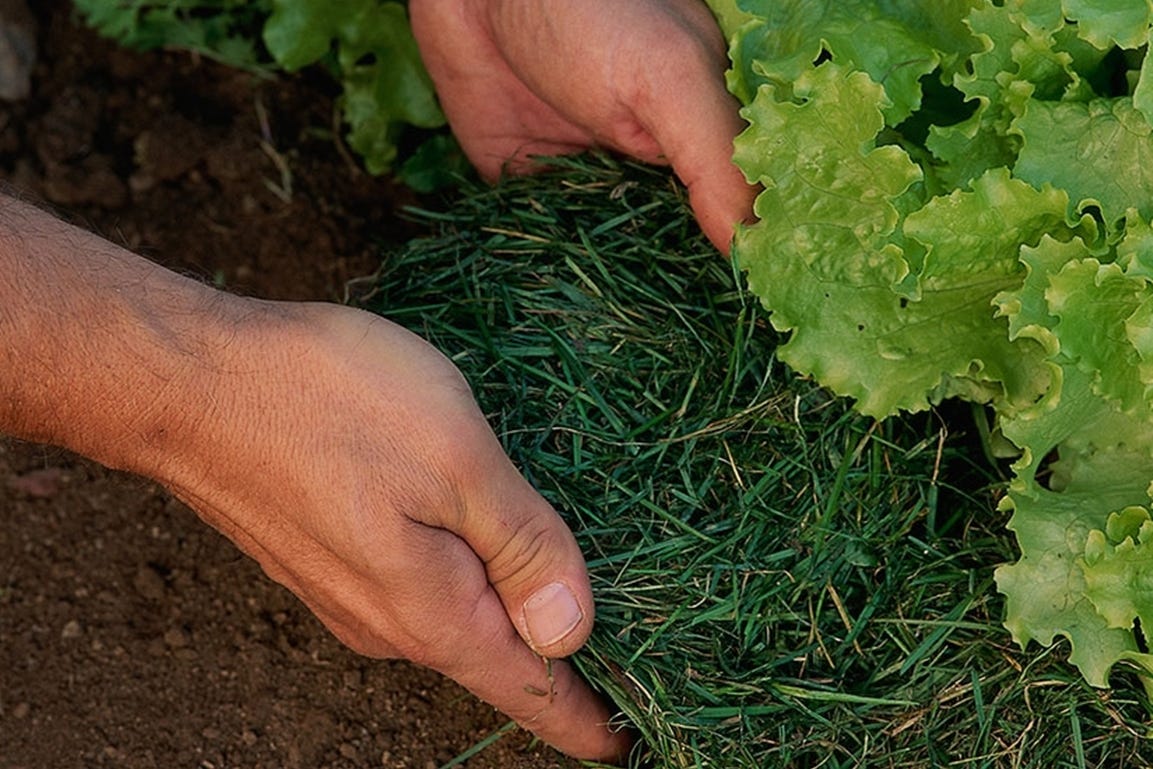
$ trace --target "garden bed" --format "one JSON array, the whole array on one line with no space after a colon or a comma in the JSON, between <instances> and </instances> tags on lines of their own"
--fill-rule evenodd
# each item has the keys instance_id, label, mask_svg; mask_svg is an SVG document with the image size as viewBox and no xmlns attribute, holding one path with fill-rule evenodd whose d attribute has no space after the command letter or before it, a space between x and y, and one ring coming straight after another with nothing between
<instances>
[{"instance_id":1,"label":"garden bed","mask_svg":"<svg viewBox=\"0 0 1153 769\"><path fill-rule=\"evenodd\" d=\"M1141 766L1151 764L1148 702L1133 675L1117 670L1110 691L1090 687L1067 660L1068 644L1022 651L1006 632L992 570L1018 557L999 503L1009 469L984 455L981 411L954 404L877 424L777 361L778 337L739 273L700 237L681 190L667 172L602 157L558 161L551 172L491 188L467 183L437 199L425 199L361 170L333 131L335 87L315 71L274 79L238 72L187 54L122 52L72 23L65 2L38 5L43 46L32 98L2 111L0 167L4 180L67 216L169 266L235 291L272 298L349 301L403 323L437 344L463 370L509 455L570 522L589 561L598 607L598 627L574 662L646 739L633 762L639 767ZM74 766L575 768L450 682L406 663L365 660L342 648L296 600L161 489L54 450L7 441L0 444L0 502L9 525L0 530L0 766Z\"/></svg>"}]
</instances>

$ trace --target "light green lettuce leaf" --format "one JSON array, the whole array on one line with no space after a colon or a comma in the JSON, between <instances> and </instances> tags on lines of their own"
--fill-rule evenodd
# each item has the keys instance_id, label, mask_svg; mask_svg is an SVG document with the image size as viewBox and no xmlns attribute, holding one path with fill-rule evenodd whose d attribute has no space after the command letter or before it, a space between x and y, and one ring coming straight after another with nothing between
<instances>
[{"instance_id":1,"label":"light green lettuce leaf","mask_svg":"<svg viewBox=\"0 0 1153 769\"><path fill-rule=\"evenodd\" d=\"M1153 628L1153 522L1146 507L1131 506L1109 515L1104 531L1096 530L1091 532L1080 564L1086 580L1086 595L1111 628L1132 629L1139 618L1143 627Z\"/></svg>"},{"instance_id":2,"label":"light green lettuce leaf","mask_svg":"<svg viewBox=\"0 0 1153 769\"><path fill-rule=\"evenodd\" d=\"M1097 393L1115 402L1120 410L1128 413L1139 411L1144 415L1149 413L1148 386L1142 379L1140 371L1141 358L1130 340L1130 333L1137 333L1130 320L1150 294L1146 279L1127 276L1119 265L1112 263L1102 264L1092 257L1070 261L1051 274L1045 295L1051 315L1060 319L1054 331L1063 358L1070 361L1089 376Z\"/></svg>"},{"instance_id":3,"label":"light green lettuce leaf","mask_svg":"<svg viewBox=\"0 0 1153 769\"><path fill-rule=\"evenodd\" d=\"M1012 0L949 5L947 23L925 33L911 3L734 0L757 19L744 22L734 47L734 89L745 102L750 127L736 142L736 161L763 190L755 205L760 223L740 228L734 253L775 327L790 334L779 353L783 360L879 418L953 396L993 403L1001 433L1021 451L1004 505L1021 549L1020 561L998 568L997 584L1006 597L1006 626L1022 646L1069 638L1072 659L1090 683L1103 687L1117 662L1131 661L1153 674L1153 656L1140 652L1133 620L1153 627L1153 523L1147 522L1153 473L1153 184L1153 73L1144 50L1122 55L1105 49L1147 42L1151 2ZM936 69L923 70L916 81L894 79L875 40L856 24L866 19L904 29L892 46L906 55L921 48L931 50ZM1118 63L1136 87L1135 97L1119 96ZM928 73L957 89L921 88ZM963 35L949 25L959 20L969 27ZM931 100L952 97L945 110Z\"/></svg>"},{"instance_id":4,"label":"light green lettuce leaf","mask_svg":"<svg viewBox=\"0 0 1153 769\"><path fill-rule=\"evenodd\" d=\"M1088 250L1079 238L1064 242L1058 241L1046 233L1036 246L1025 245L1021 249L1019 258L1025 269L1025 278L1019 286L1011 290L1000 292L993 300L998 316L1008 319L1009 339L1030 338L1037 342L1049 357L1055 356L1061 348L1053 329L1058 320L1049 313L1049 305L1045 295L1049 285L1049 277L1069 261L1087 256Z\"/></svg>"},{"instance_id":5,"label":"light green lettuce leaf","mask_svg":"<svg viewBox=\"0 0 1153 769\"><path fill-rule=\"evenodd\" d=\"M936 175L950 188L962 187L994 168L1010 167L1015 160L1019 143L1016 137L1006 136L996 130L996 115L986 106L982 106L974 115L962 122L945 126L931 126L926 146L941 163Z\"/></svg>"},{"instance_id":6,"label":"light green lettuce leaf","mask_svg":"<svg viewBox=\"0 0 1153 769\"><path fill-rule=\"evenodd\" d=\"M1040 37L1055 36L1058 40L1058 49L1072 52L1075 57L1089 63L1098 62L1106 51L1115 46L1130 49L1138 48L1148 42L1150 24L1153 19L1153 5L1143 0L1025 0L1007 0L1002 5L1029 33ZM1083 41L1084 45L1077 45L1076 40Z\"/></svg>"},{"instance_id":7,"label":"light green lettuce leaf","mask_svg":"<svg viewBox=\"0 0 1153 769\"><path fill-rule=\"evenodd\" d=\"M1013 117L1005 91L1017 81L1010 75L1018 66L1013 57L1013 46L1029 37L1020 19L1013 16L1008 9L986 6L971 12L968 23L981 49L969 58L969 68L954 75L953 84L975 108L973 114L965 120L949 125L933 125L925 145L944 164L940 175L954 186L962 186L992 168L1010 166L1016 156L1019 140L1007 131Z\"/></svg>"},{"instance_id":8,"label":"light green lettuce leaf","mask_svg":"<svg viewBox=\"0 0 1153 769\"><path fill-rule=\"evenodd\" d=\"M1137 375L1146 388L1146 399L1153 393L1153 290L1149 290L1153 282L1153 226L1131 209L1126 216L1126 230L1124 238L1116 247L1115 263L1122 268L1127 276L1141 280L1144 285L1136 309L1125 319L1124 327L1125 336L1138 356Z\"/></svg>"},{"instance_id":9,"label":"light green lettuce leaf","mask_svg":"<svg viewBox=\"0 0 1153 769\"><path fill-rule=\"evenodd\" d=\"M1145 117L1148 122L1153 123L1153 58L1146 55L1143 59L1137 74L1137 78L1132 95L1135 108Z\"/></svg>"},{"instance_id":10,"label":"light green lettuce leaf","mask_svg":"<svg viewBox=\"0 0 1153 769\"><path fill-rule=\"evenodd\" d=\"M1011 177L1003 170L992 170L973 182L972 189L933 198L920 210L909 215L903 225L904 234L927 249L923 264L916 274L921 300L908 305L904 328L893 336L908 341L923 335L951 340L945 349L931 353L922 342L912 351L913 359L927 366L939 366L945 389L935 388L934 398L969 393L964 388L972 380L992 386L992 392L1005 398L1001 408L1022 408L1034 402L1049 384L1049 368L1040 363L1045 347L1027 334L1012 334L1008 321L998 320L996 300L1003 292L1020 287L1027 273L1020 260L1021 244L1034 244L1046 236L1067 240L1086 229L1072 230L1066 222L1067 196L1053 188L1037 190ZM882 356L886 357L886 346L879 347Z\"/></svg>"},{"instance_id":11,"label":"light green lettuce leaf","mask_svg":"<svg viewBox=\"0 0 1153 769\"><path fill-rule=\"evenodd\" d=\"M878 0L875 4L885 17L897 21L919 39L934 49L941 61L942 76L947 82L951 82L952 77L963 69L966 60L981 49L981 45L968 26L967 19L971 12L985 4L984 0L940 0L934 3L910 2L906 0Z\"/></svg>"},{"instance_id":12,"label":"light green lettuce leaf","mask_svg":"<svg viewBox=\"0 0 1153 769\"><path fill-rule=\"evenodd\" d=\"M1051 184L1068 192L1072 203L1078 210L1087 205L1098 206L1107 225L1111 227L1124 217L1128 209L1135 208L1143 218L1153 217L1153 129L1128 98L1094 99L1090 103L1032 101L1024 114L1013 123L1013 131L1022 137L1023 143L1014 170L1015 175L1036 186Z\"/></svg>"},{"instance_id":13,"label":"light green lettuce leaf","mask_svg":"<svg viewBox=\"0 0 1153 769\"><path fill-rule=\"evenodd\" d=\"M1126 274L1122 263L1100 263L1080 238L1063 243L1046 237L1035 247L1022 248L1022 261L1029 271L1019 290L1003 292L996 300L1013 333L1041 340L1057 372L1045 397L1031 409L1000 413L1002 434L1024 451L1003 507L1014 512L1009 525L1021 549L1020 561L997 569L998 588L1006 595L1006 626L1023 649L1033 639L1046 646L1062 635L1072 643L1071 660L1091 684L1105 687L1110 669L1124 659L1150 669L1153 658L1141 654L1131 624L1102 614L1101 587L1121 560L1102 567L1095 600L1085 563L1102 550L1101 540L1114 511L1148 504L1153 450L1153 414L1147 406L1148 385L1133 337L1141 332L1135 325L1151 296L1144 276ZM1123 250L1135 255L1147 246L1141 234L1122 242ZM1153 338L1153 328L1146 326L1143 333ZM1124 261L1139 265L1136 255Z\"/></svg>"},{"instance_id":14,"label":"light green lettuce leaf","mask_svg":"<svg viewBox=\"0 0 1153 769\"><path fill-rule=\"evenodd\" d=\"M1083 553L1083 545L1071 544L1070 539L1075 536L1087 539L1094 526L1100 523L1092 508L1085 505L1093 500L1086 494L1077 495L1040 493L1026 498L1014 498L1011 508L1014 512L1010 529L1016 533L1023 554L1016 563L999 567L996 572L997 587L1006 597L1005 627L1023 650L1033 641L1048 647L1061 635L1071 642L1070 660L1092 686L1107 686L1109 672L1117 661L1139 650L1131 630L1110 627L1085 594L1086 581L1077 559Z\"/></svg>"},{"instance_id":15,"label":"light green lettuce leaf","mask_svg":"<svg viewBox=\"0 0 1153 769\"><path fill-rule=\"evenodd\" d=\"M941 63L938 45L951 50L953 62L959 56L956 37L969 37L960 21L974 3L970 0L944 0L934 5L931 13L915 4L853 0L741 0L740 7L758 19L744 26L730 53L735 65L729 77L730 88L744 104L751 102L757 89L768 82L777 86L784 98L788 98L788 87L812 66L824 50L838 66L862 70L883 86L889 99L883 108L888 125L897 125L921 105L922 91L919 78L936 70Z\"/></svg>"},{"instance_id":16,"label":"light green lettuce leaf","mask_svg":"<svg viewBox=\"0 0 1153 769\"><path fill-rule=\"evenodd\" d=\"M975 108L972 115L956 124L933 126L926 147L947 165L941 175L959 187L990 168L1012 165L1020 146L1019 138L1011 130L1012 121L1024 113L1028 105L1037 100L1086 100L1094 95L1088 76L1096 72L1105 54L1076 37L1076 29L1067 27L1057 0L1020 0L999 6L986 5L970 13L967 21L982 49L971 55L969 69L954 76L953 83Z\"/></svg>"},{"instance_id":17,"label":"light green lettuce leaf","mask_svg":"<svg viewBox=\"0 0 1153 769\"><path fill-rule=\"evenodd\" d=\"M1148 505L1148 468L1153 457L1153 430L1147 420L1134 420L1094 393L1088 376L1073 366L1064 367L1060 386L1035 411L1001 423L1005 436L1026 450L1015 468L1017 473L1002 507L1013 512L1009 527L1016 534L1021 553L1019 562L999 567L995 575L999 590L1006 595L1005 625L1022 649L1032 641L1048 646L1060 635L1069 639L1072 645L1070 658L1091 685L1105 686L1111 666L1124 659L1137 659L1138 645L1131 629L1111 627L1086 594L1087 584L1081 560L1094 530L1104 530L1111 513L1133 505ZM1046 465L1046 458L1059 447L1059 461Z\"/></svg>"},{"instance_id":18,"label":"light green lettuce leaf","mask_svg":"<svg viewBox=\"0 0 1153 769\"><path fill-rule=\"evenodd\" d=\"M1034 35L1045 36L1053 34L1062 28L1065 23L1065 17L1060 0L1008 0L1002 4L1008 13L1018 20L1024 30Z\"/></svg>"},{"instance_id":19,"label":"light green lettuce leaf","mask_svg":"<svg viewBox=\"0 0 1153 769\"><path fill-rule=\"evenodd\" d=\"M1153 279L1153 226L1139 215L1135 209L1131 209L1126 212L1125 235L1122 241L1117 244L1115 261L1125 269L1126 273L1132 276Z\"/></svg>"},{"instance_id":20,"label":"light green lettuce leaf","mask_svg":"<svg viewBox=\"0 0 1153 769\"><path fill-rule=\"evenodd\" d=\"M1146 386L1145 396L1148 400L1153 389L1153 296L1153 292L1146 292L1136 310L1125 321L1125 333L1136 352L1139 359L1137 368L1139 378Z\"/></svg>"},{"instance_id":21,"label":"light green lettuce leaf","mask_svg":"<svg viewBox=\"0 0 1153 769\"><path fill-rule=\"evenodd\" d=\"M1119 625L1098 611L1101 604L1093 599L1084 565L1087 547L1092 555L1114 511L1149 503L1149 468L1153 460L1153 422L1146 400L1136 349L1130 340L1132 318L1147 297L1147 280L1125 274L1120 264L1100 263L1079 240L1061 243L1048 239L1021 254L1030 271L1020 290L997 297L1013 328L1047 340L1046 347L1060 372L1045 398L1032 410L1002 416L1003 435L1024 450L1004 507L1014 511L1009 526L1015 533L1021 550L1020 561L997 570L998 587L1006 596L1006 626L1023 648L1033 639L1046 646L1062 635L1072 642L1071 660L1092 685L1105 686L1110 668L1125 659L1147 666L1150 660L1139 653L1131 622ZM1055 449L1058 460L1045 463Z\"/></svg>"},{"instance_id":22,"label":"light green lettuce leaf","mask_svg":"<svg viewBox=\"0 0 1153 769\"><path fill-rule=\"evenodd\" d=\"M777 101L773 85L762 86L754 102L742 112L751 125L736 141L736 158L750 180L765 186L754 206L762 221L739 231L735 251L752 289L772 311L773 324L783 330L798 329L797 335L782 351L802 372L818 366L832 388L849 388L856 377L838 354L820 364L827 351L821 349L828 330L855 326L857 317L871 317L873 306L899 301L891 287L907 278L909 269L900 249L888 241L900 217L894 202L921 178L919 169L898 147L876 147L872 141L883 126L884 91L864 73L847 71L831 62L800 75L794 87L802 103ZM837 314L820 325L811 321L826 312ZM838 348L853 347L853 340L841 339Z\"/></svg>"},{"instance_id":23,"label":"light green lettuce leaf","mask_svg":"<svg viewBox=\"0 0 1153 769\"><path fill-rule=\"evenodd\" d=\"M1024 20L1010 8L986 4L970 13L967 22L980 47L970 58L970 66L967 74L961 73L955 78L954 85L969 98L977 100L987 105L1000 105L1004 100L1003 93L1008 84L1016 79L1015 74L1018 65L1013 53L1016 46L1030 37L1030 33L1024 26Z\"/></svg>"},{"instance_id":24,"label":"light green lettuce leaf","mask_svg":"<svg viewBox=\"0 0 1153 769\"><path fill-rule=\"evenodd\" d=\"M1028 99L1057 100L1070 95L1075 96L1088 94L1082 89L1082 77L1073 67L1073 58L1068 52L1055 48L1056 40L1050 36L1027 35L1012 44L1011 54L1016 70L1012 79L1004 78L1006 104L1014 114L1020 115Z\"/></svg>"},{"instance_id":25,"label":"light green lettuce leaf","mask_svg":"<svg viewBox=\"0 0 1153 769\"><path fill-rule=\"evenodd\" d=\"M863 412L876 416L925 408L931 402L959 393L980 401L1004 394L1019 405L1034 401L1047 384L1048 368L1041 364L1042 349L1028 340L1010 341L1006 322L994 319L993 297L1024 279L1018 256L1021 241L1038 241L1045 232L1073 236L1064 220L1069 200L1056 190L1038 191L1000 171L986 175L969 191L936 198L899 224L901 211L895 204L919 178L917 167L896 147L876 147L871 137L882 128L879 106L884 94L868 77L827 63L799 79L796 89L803 103L778 102L767 85L744 113L752 125L737 141L737 160L750 179L765 186L755 205L762 222L739 232L736 252L754 293L762 298L776 328L794 333L780 351L783 360L841 394L854 398Z\"/></svg>"},{"instance_id":26,"label":"light green lettuce leaf","mask_svg":"<svg viewBox=\"0 0 1153 769\"><path fill-rule=\"evenodd\" d=\"M1147 43L1149 39L1150 26L1153 22L1153 6L1143 0L1063 0L1062 6L1066 17L1078 24L1080 35L1099 49L1107 49L1115 45L1130 49L1137 48Z\"/></svg>"}]
</instances>

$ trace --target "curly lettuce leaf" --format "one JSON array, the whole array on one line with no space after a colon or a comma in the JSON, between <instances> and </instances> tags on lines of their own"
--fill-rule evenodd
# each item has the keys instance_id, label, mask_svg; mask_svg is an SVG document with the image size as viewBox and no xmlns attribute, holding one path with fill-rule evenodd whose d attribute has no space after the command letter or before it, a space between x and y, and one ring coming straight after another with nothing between
<instances>
[{"instance_id":1,"label":"curly lettuce leaf","mask_svg":"<svg viewBox=\"0 0 1153 769\"><path fill-rule=\"evenodd\" d=\"M1067 197L1055 190L1038 191L1000 171L981 178L972 190L934 198L918 211L915 185L921 179L916 164L897 146L875 146L882 124L883 91L863 73L848 73L830 61L801 77L794 87L800 103L777 101L774 86L765 86L745 113L752 127L737 140L736 158L750 179L765 186L755 205L762 222L739 232L736 249L753 291L763 299L775 328L794 333L780 351L783 360L841 394L854 398L862 412L878 416L925 408L932 401L960 393L979 401L1002 395L1019 404L1034 401L1048 380L1039 347L1009 339L1006 327L994 319L993 297L1024 279L1017 255L1021 241L1039 240L1044 233L1073 234L1066 223Z\"/></svg>"},{"instance_id":2,"label":"curly lettuce leaf","mask_svg":"<svg viewBox=\"0 0 1153 769\"><path fill-rule=\"evenodd\" d=\"M1063 0L1062 6L1066 17L1077 24L1080 36L1099 49L1107 49L1114 46L1126 49L1135 49L1149 42L1150 28L1153 23L1153 7L1145 2L1134 2L1130 0Z\"/></svg>"},{"instance_id":3,"label":"curly lettuce leaf","mask_svg":"<svg viewBox=\"0 0 1153 769\"><path fill-rule=\"evenodd\" d=\"M1049 357L1054 356L1061 348L1052 329L1057 321L1050 313L1045 294L1048 287L1050 273L1058 270L1068 261L1086 256L1089 252L1080 238L1061 243L1046 233L1036 246L1025 245L1021 249L1019 258L1025 269L1025 278L1015 290L1001 292L995 296L993 302L997 316L1007 318L1009 339L1028 338L1038 343Z\"/></svg>"},{"instance_id":4,"label":"curly lettuce leaf","mask_svg":"<svg viewBox=\"0 0 1153 769\"><path fill-rule=\"evenodd\" d=\"M960 186L981 175L990 169L1010 165L1017 155L1017 140L1006 131L1012 117L1006 95L1015 80L1009 74L1018 68L1013 56L1014 46L1027 38L1029 34L1007 9L988 6L973 11L968 17L967 22L981 48L968 59L969 69L953 75L953 84L975 108L973 114L965 120L951 125L932 125L925 145L943 166L940 174L953 185Z\"/></svg>"},{"instance_id":5,"label":"curly lettuce leaf","mask_svg":"<svg viewBox=\"0 0 1153 769\"><path fill-rule=\"evenodd\" d=\"M856 341L840 339L835 353L827 344L829 336L873 316L875 308L899 303L893 287L907 278L910 269L900 248L889 241L901 217L895 202L922 178L919 169L897 146L877 147L872 141L883 125L881 110L885 92L864 73L850 73L830 62L799 77L793 87L800 103L776 100L777 87L765 84L744 113L752 127L736 140L736 158L751 181L765 186L754 207L762 221L738 234L738 251L753 291L773 310L772 321L779 330L794 330L794 337L780 352L794 367L817 376L835 390L865 399L867 394L854 387L856 377L844 355L851 355ZM845 147L860 148L855 152L844 152Z\"/></svg>"},{"instance_id":6,"label":"curly lettuce leaf","mask_svg":"<svg viewBox=\"0 0 1153 769\"><path fill-rule=\"evenodd\" d=\"M941 174L955 185L963 185L991 168L1012 166L1020 148L1020 137L1011 125L1032 104L1049 100L1085 100L1093 96L1092 80L1101 78L1100 71L1106 52L1093 47L1078 36L1080 28L1068 26L1060 5L1049 0L1019 0L996 6L990 4L972 11L966 21L981 48L967 60L968 67L953 76L952 83L973 106L973 114L959 123L932 126L926 146L945 166Z\"/></svg>"},{"instance_id":7,"label":"curly lettuce leaf","mask_svg":"<svg viewBox=\"0 0 1153 769\"><path fill-rule=\"evenodd\" d=\"M1141 358L1129 338L1129 321L1148 295L1145 279L1128 277L1117 264L1102 264L1092 257L1066 263L1051 275L1046 295L1050 313L1060 319L1055 332L1063 356L1091 377L1096 392L1111 401L1123 412L1147 414L1149 410L1148 385L1141 377Z\"/></svg>"},{"instance_id":8,"label":"curly lettuce leaf","mask_svg":"<svg viewBox=\"0 0 1153 769\"><path fill-rule=\"evenodd\" d=\"M840 39L853 25L828 3L773 3L731 0L754 20L743 19L734 44L734 89L745 101L750 128L736 140L736 161L764 190L755 203L760 222L739 230L734 253L777 328L790 333L780 357L878 418L954 396L993 404L1002 434L1022 451L1004 505L1021 549L1020 560L997 570L998 586L1006 596L1006 626L1021 646L1069 638L1073 661L1092 685L1104 686L1114 665L1129 660L1153 675L1153 657L1141 652L1135 623L1153 624L1153 523L1147 522L1153 474L1153 219L1153 65L1146 54L1152 5L1105 0L1012 0L949 5L944 17L959 12L965 34L912 33L893 37L895 49L929 48L938 67L903 85L876 67L884 56L868 52L868 36L850 43ZM908 3L848 3L846 14L908 26ZM927 88L928 76L953 88Z\"/></svg>"},{"instance_id":9,"label":"curly lettuce leaf","mask_svg":"<svg viewBox=\"0 0 1153 769\"><path fill-rule=\"evenodd\" d=\"M1132 629L1139 618L1145 628L1153 628L1153 525L1148 508L1141 506L1131 506L1110 514L1103 531L1099 528L1091 532L1080 564L1085 575L1086 595L1095 607L1111 628Z\"/></svg>"},{"instance_id":10,"label":"curly lettuce leaf","mask_svg":"<svg viewBox=\"0 0 1153 769\"><path fill-rule=\"evenodd\" d=\"M1001 293L996 300L1014 335L1027 335L1041 342L1055 371L1051 388L1032 409L1000 414L1002 434L1024 450L1003 507L1014 512L1009 524L1022 551L1018 562L997 569L998 588L1006 595L1006 626L1023 649L1033 640L1048 646L1058 635L1070 639L1071 660L1091 684L1105 687L1111 667L1124 659L1153 671L1153 658L1140 654L1131 613L1125 621L1118 620L1118 603L1132 602L1122 591L1110 599L1107 593L1126 578L1141 584L1139 575L1120 576L1115 572L1135 564L1127 545L1115 553L1105 545L1133 534L1134 509L1148 505L1153 451L1153 410L1149 408L1150 372L1145 360L1153 333L1153 295L1143 262L1150 247L1148 226L1133 217L1134 229L1115 250L1116 261L1100 261L1079 238L1063 243L1047 238L1021 253L1028 275L1018 290ZM1092 575L1086 564L1100 564Z\"/></svg>"},{"instance_id":11,"label":"curly lettuce leaf","mask_svg":"<svg viewBox=\"0 0 1153 769\"><path fill-rule=\"evenodd\" d=\"M1153 355L1153 319L1149 315L1153 300L1149 260L1153 255L1153 229L1134 218L1131 230L1112 253L1106 252L1104 262L1099 251L1091 248L1079 237L1063 243L1046 235L1037 246L1023 245L1020 258L1027 274L1019 288L999 294L994 301L1000 315L1008 320L1010 338L1027 337L1039 342L1052 362L1077 366L1094 384L1095 392L1113 401L1122 412L1147 412L1153 372L1146 363ZM1083 228L1091 236L1094 227Z\"/></svg>"},{"instance_id":12,"label":"curly lettuce leaf","mask_svg":"<svg viewBox=\"0 0 1153 769\"><path fill-rule=\"evenodd\" d=\"M1089 583L1083 565L1087 547L1107 525L1112 512L1149 503L1147 467L1153 459L1153 425L1147 420L1135 420L1095 393L1089 377L1075 367L1064 367L1060 390L1039 409L1003 423L1003 433L1018 446L1029 447L1015 466L1016 474L1003 507L1014 512L1008 526L1016 534L1022 557L1015 563L997 568L997 586L1006 596L1005 626L1023 649L1033 640L1048 647L1058 635L1068 638L1072 647L1070 658L1091 685L1106 686L1109 672L1119 660L1140 661L1132 626L1119 627L1103 616L1089 594ZM1060 459L1047 465L1046 458L1056 449Z\"/></svg>"},{"instance_id":13,"label":"curly lettuce leaf","mask_svg":"<svg viewBox=\"0 0 1153 769\"><path fill-rule=\"evenodd\" d=\"M853 0L738 0L738 5L753 21L745 21L730 53L735 63L729 79L730 87L744 103L751 102L759 86L771 83L784 92L823 55L838 65L866 72L883 87L889 100L882 109L891 125L901 122L920 106L922 94L920 79L943 65L950 71L963 52L958 50L957 41L970 37L962 22L976 0L941 0L928 8L918 4Z\"/></svg>"},{"instance_id":14,"label":"curly lettuce leaf","mask_svg":"<svg viewBox=\"0 0 1153 769\"><path fill-rule=\"evenodd\" d=\"M1153 217L1153 127L1127 98L1093 99L1089 103L1033 101L1011 129L1022 138L1022 148L1013 170L1016 176L1036 186L1051 184L1068 192L1078 210L1088 206L1098 206L1107 225L1114 225L1133 207L1145 218Z\"/></svg>"}]
</instances>

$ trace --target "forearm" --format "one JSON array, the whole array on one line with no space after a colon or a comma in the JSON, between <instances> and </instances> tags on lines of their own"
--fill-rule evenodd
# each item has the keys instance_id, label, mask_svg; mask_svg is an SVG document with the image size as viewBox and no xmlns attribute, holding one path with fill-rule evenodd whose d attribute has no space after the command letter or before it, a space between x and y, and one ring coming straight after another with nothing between
<instances>
[{"instance_id":1,"label":"forearm","mask_svg":"<svg viewBox=\"0 0 1153 769\"><path fill-rule=\"evenodd\" d=\"M181 397L221 363L231 335L235 335L239 300L182 277L25 204L0 195L0 432L69 448L113 467L150 472L149 462L163 455L169 442L200 417Z\"/></svg>"}]
</instances>

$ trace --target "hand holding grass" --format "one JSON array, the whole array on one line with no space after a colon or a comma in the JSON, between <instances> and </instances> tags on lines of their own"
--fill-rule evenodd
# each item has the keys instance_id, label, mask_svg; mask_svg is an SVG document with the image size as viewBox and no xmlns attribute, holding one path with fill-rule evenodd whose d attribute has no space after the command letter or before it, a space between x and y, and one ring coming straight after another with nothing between
<instances>
[{"instance_id":1,"label":"hand holding grass","mask_svg":"<svg viewBox=\"0 0 1153 769\"><path fill-rule=\"evenodd\" d=\"M587 758L620 758L628 740L608 730L606 707L566 664L541 659L568 655L583 643L592 625L592 599L581 553L561 519L516 471L483 418L457 368L429 345L388 321L356 310L323 304L282 304L234 297L193 282L13 200L0 199L0 432L65 447L105 463L157 479L259 562L268 574L298 595L338 637L359 653L377 657L406 657L452 677L564 751Z\"/></svg>"},{"instance_id":2,"label":"hand holding grass","mask_svg":"<svg viewBox=\"0 0 1153 769\"><path fill-rule=\"evenodd\" d=\"M0 432L61 446L163 483L297 595L350 647L369 656L410 658L456 679L563 751L582 758L622 759L629 740L608 730L606 706L566 663L544 663L579 649L592 629L592 597L581 552L561 519L512 467L453 364L421 340L379 317L328 305L287 305L233 297L187 280L15 201L0 201ZM698 220L713 243L727 252L734 225L750 211L752 192L731 162L731 138L741 129L735 103L724 88L725 48L710 12L699 0L579 3L418 0L412 4L414 26L445 107L464 146L485 177L528 168L531 156L603 146L655 163L670 163L687 186Z\"/></svg>"},{"instance_id":3,"label":"hand holding grass","mask_svg":"<svg viewBox=\"0 0 1153 769\"><path fill-rule=\"evenodd\" d=\"M558 748L584 758L619 759L629 745L625 736L609 732L606 706L565 662L545 662L575 652L592 629L593 603L583 558L570 531L548 503L524 480L502 450L457 369L434 348L393 323L360 311L320 304L294 306L287 312L289 332L242 354L230 393L241 436L258 435L264 450L254 454L225 435L210 435L205 448L223 455L205 474L174 484L176 492L262 564L269 575L294 591L345 644L366 656L409 659L450 676Z\"/></svg>"},{"instance_id":4,"label":"hand holding grass","mask_svg":"<svg viewBox=\"0 0 1153 769\"><path fill-rule=\"evenodd\" d=\"M487 179L531 168L532 156L564 154L601 146L654 163L669 163L687 187L696 217L712 243L727 254L735 224L750 217L753 192L732 162L732 139L742 128L737 102L726 91L723 74L728 64L724 41L707 6L699 0L647 0L623 3L615 0L415 0L410 5L413 28L447 116L467 155Z\"/></svg>"}]
</instances>

